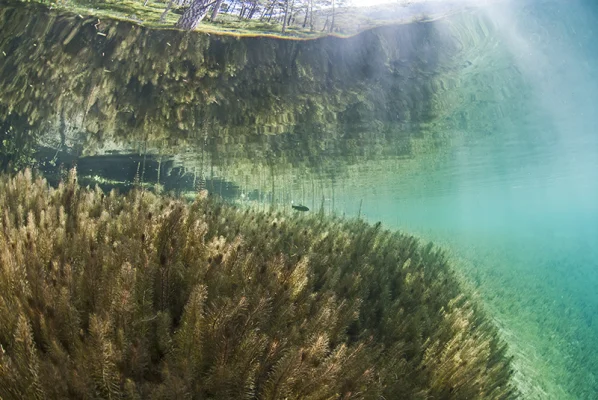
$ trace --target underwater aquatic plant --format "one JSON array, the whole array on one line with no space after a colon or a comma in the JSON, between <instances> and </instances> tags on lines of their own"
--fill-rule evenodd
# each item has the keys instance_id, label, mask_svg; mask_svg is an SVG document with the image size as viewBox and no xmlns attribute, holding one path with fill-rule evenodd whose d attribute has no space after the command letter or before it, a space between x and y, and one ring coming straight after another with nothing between
<instances>
[{"instance_id":1,"label":"underwater aquatic plant","mask_svg":"<svg viewBox=\"0 0 598 400\"><path fill-rule=\"evenodd\" d=\"M389 232L363 222L320 218L316 215L297 218L281 212L259 213L239 209L201 194L192 204L134 189L127 196L79 187L74 169L56 189L28 171L0 178L0 398L49 398L346 399L402 398L507 399L518 397L511 381L510 361L495 328L462 290L441 252L404 234Z\"/></svg>"}]
</instances>

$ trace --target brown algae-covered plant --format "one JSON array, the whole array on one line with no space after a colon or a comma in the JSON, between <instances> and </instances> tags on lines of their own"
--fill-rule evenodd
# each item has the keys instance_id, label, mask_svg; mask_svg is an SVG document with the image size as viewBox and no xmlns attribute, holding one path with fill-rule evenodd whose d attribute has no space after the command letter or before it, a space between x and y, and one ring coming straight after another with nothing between
<instances>
[{"instance_id":1,"label":"brown algae-covered plant","mask_svg":"<svg viewBox=\"0 0 598 400\"><path fill-rule=\"evenodd\" d=\"M461 289L443 254L430 245L421 246L415 238L361 222L245 210L199 194L193 203L137 190L124 195L79 187L74 169L57 188L50 188L46 181L26 171L0 179L0 396L3 400L28 398L127 399L155 398L236 399L510 399L519 395L510 381L512 372L506 350L493 324Z\"/></svg>"}]
</instances>

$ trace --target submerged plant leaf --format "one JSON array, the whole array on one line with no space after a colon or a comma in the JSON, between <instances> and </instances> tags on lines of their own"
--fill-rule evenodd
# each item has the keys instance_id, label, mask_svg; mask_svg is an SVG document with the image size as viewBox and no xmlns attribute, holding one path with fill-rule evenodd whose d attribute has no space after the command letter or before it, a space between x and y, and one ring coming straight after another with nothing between
<instances>
[{"instance_id":1,"label":"submerged plant leaf","mask_svg":"<svg viewBox=\"0 0 598 400\"><path fill-rule=\"evenodd\" d=\"M494 326L459 285L442 253L430 245L422 246L411 236L386 231L359 220L343 221L290 214L245 212L207 196L198 196L193 204L136 190L124 195L79 188L74 169L55 190L28 171L0 178L0 395L1 399L36 398L345 399L443 399L510 399L519 396L511 381L510 360Z\"/></svg>"}]
</instances>

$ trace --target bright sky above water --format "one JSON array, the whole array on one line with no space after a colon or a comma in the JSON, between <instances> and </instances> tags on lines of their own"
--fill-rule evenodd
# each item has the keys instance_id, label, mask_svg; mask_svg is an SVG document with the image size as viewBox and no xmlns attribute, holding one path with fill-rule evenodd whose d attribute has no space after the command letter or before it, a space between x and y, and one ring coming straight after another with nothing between
<instances>
[{"instance_id":1,"label":"bright sky above water","mask_svg":"<svg viewBox=\"0 0 598 400\"><path fill-rule=\"evenodd\" d=\"M350 2L352 5L361 7L368 6L383 4L390 2L387 0L354 0Z\"/></svg>"},{"instance_id":2,"label":"bright sky above water","mask_svg":"<svg viewBox=\"0 0 598 400\"><path fill-rule=\"evenodd\" d=\"M406 1L404 0L351 0L349 3L352 5L360 7L375 6L373 5L387 4L391 3L395 4L406 3Z\"/></svg>"},{"instance_id":3,"label":"bright sky above water","mask_svg":"<svg viewBox=\"0 0 598 400\"><path fill-rule=\"evenodd\" d=\"M348 0L348 4L354 6L363 7L379 5L384 4L400 4L405 5L417 3L441 3L446 0ZM451 3L467 3L473 5L481 5L494 2L498 0L452 0Z\"/></svg>"}]
</instances>

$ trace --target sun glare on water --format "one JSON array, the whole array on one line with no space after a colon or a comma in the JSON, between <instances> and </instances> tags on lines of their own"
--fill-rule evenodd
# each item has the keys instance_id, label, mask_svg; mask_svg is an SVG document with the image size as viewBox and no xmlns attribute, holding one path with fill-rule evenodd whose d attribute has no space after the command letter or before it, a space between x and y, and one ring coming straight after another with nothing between
<instances>
[{"instance_id":1,"label":"sun glare on water","mask_svg":"<svg viewBox=\"0 0 598 400\"><path fill-rule=\"evenodd\" d=\"M405 2L402 0L353 0L349 2L350 5L358 7L365 7L383 4L397 4Z\"/></svg>"}]
</instances>

